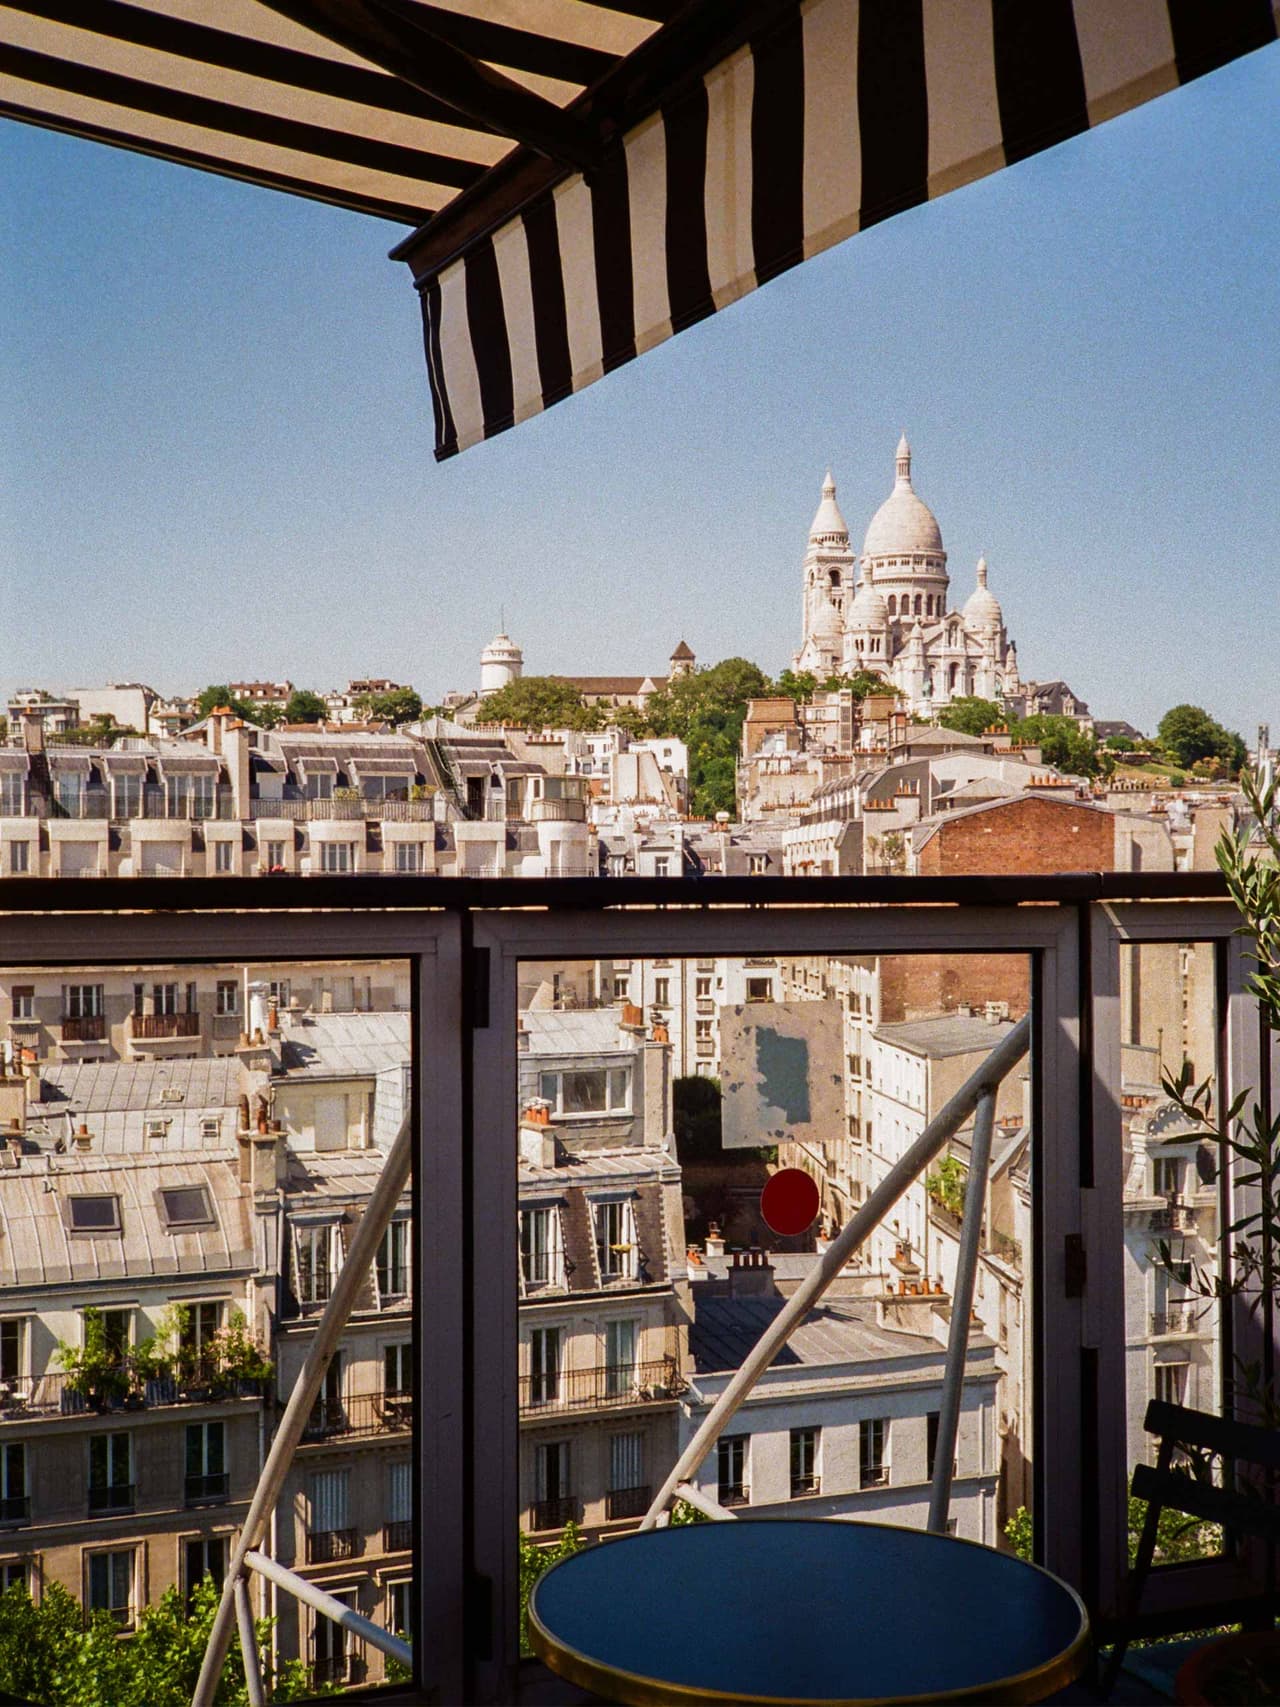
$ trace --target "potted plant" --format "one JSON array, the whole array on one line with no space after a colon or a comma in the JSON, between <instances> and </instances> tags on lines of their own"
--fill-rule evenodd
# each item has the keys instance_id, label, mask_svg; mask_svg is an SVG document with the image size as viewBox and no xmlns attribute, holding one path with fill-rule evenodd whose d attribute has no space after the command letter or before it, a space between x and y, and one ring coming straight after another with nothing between
<instances>
[{"instance_id":1,"label":"potted plant","mask_svg":"<svg viewBox=\"0 0 1280 1707\"><path fill-rule=\"evenodd\" d=\"M244 1312L235 1307L230 1313L228 1325L215 1336L211 1348L219 1384L240 1395L259 1393L273 1373L273 1366L249 1331Z\"/></svg>"},{"instance_id":2,"label":"potted plant","mask_svg":"<svg viewBox=\"0 0 1280 1707\"><path fill-rule=\"evenodd\" d=\"M84 1312L84 1344L78 1347L60 1339L55 1350L59 1366L67 1377L67 1391L84 1399L90 1408L101 1411L122 1403L128 1394L130 1384L129 1373L115 1349L108 1344L100 1310L89 1308Z\"/></svg>"},{"instance_id":3,"label":"potted plant","mask_svg":"<svg viewBox=\"0 0 1280 1707\"><path fill-rule=\"evenodd\" d=\"M1162 1074L1163 1090L1178 1110L1213 1143L1213 1179L1231 1166L1236 1186L1250 1194L1230 1228L1230 1265L1228 1274L1176 1263L1168 1240L1159 1242L1159 1265L1195 1296L1246 1312L1256 1329L1257 1355L1236 1355L1232 1388L1234 1420L1273 1430L1280 1426L1280 1397L1275 1356L1276 1303L1280 1285L1276 1246L1280 1238L1280 1111L1272 1115L1250 1087L1240 1090L1226 1109L1215 1108L1211 1079L1195 1086L1186 1062L1177 1077ZM1280 1033L1280 818L1275 781L1262 784L1246 773L1240 781L1252 819L1221 837L1215 853L1241 921L1239 931L1253 966L1246 985L1270 1034ZM1196 1650L1179 1673L1176 1699L1187 1702L1280 1700L1280 1630L1226 1634ZM1271 1476L1263 1473L1245 1478L1241 1491L1274 1507L1277 1493ZM1189 1474L1203 1478L1211 1473L1207 1464L1191 1462ZM1259 1692L1265 1678L1270 1692Z\"/></svg>"}]
</instances>

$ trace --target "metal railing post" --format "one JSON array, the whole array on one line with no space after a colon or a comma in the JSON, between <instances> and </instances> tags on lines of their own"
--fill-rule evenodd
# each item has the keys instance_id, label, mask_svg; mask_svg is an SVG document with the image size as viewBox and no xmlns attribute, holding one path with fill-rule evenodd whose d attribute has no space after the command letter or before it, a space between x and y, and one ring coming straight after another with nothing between
<instances>
[{"instance_id":1,"label":"metal railing post","mask_svg":"<svg viewBox=\"0 0 1280 1707\"><path fill-rule=\"evenodd\" d=\"M952 1301L948 1349L935 1445L928 1529L937 1533L944 1533L949 1512L955 1450L966 1365L973 1296L988 1178L995 1113L995 1090L984 1092L977 1107Z\"/></svg>"},{"instance_id":2,"label":"metal railing post","mask_svg":"<svg viewBox=\"0 0 1280 1707\"><path fill-rule=\"evenodd\" d=\"M412 1647L408 1643L377 1625L314 1584L259 1552L251 1550L245 1554L245 1567L262 1575L301 1601L388 1656L407 1666L412 1667Z\"/></svg>"},{"instance_id":3,"label":"metal railing post","mask_svg":"<svg viewBox=\"0 0 1280 1707\"><path fill-rule=\"evenodd\" d=\"M691 1482L717 1439L797 1325L816 1304L856 1250L974 1110L985 1095L990 1095L1030 1049L1031 1019L1027 1014L989 1055L892 1168L823 1255L772 1322L718 1398L664 1482L639 1528L652 1529L682 1482Z\"/></svg>"},{"instance_id":4,"label":"metal railing post","mask_svg":"<svg viewBox=\"0 0 1280 1707\"><path fill-rule=\"evenodd\" d=\"M256 1636L246 1581L242 1575L236 1579L234 1586L236 1619L242 1654L249 1707L266 1707L264 1690L256 1642Z\"/></svg>"},{"instance_id":5,"label":"metal railing post","mask_svg":"<svg viewBox=\"0 0 1280 1707\"><path fill-rule=\"evenodd\" d=\"M312 1346L288 1400L230 1562L191 1707L212 1707L229 1646L235 1617L235 1583L241 1578L247 1555L258 1546L279 1496L326 1372L411 1172L411 1119L406 1115L384 1164L318 1325Z\"/></svg>"}]
</instances>

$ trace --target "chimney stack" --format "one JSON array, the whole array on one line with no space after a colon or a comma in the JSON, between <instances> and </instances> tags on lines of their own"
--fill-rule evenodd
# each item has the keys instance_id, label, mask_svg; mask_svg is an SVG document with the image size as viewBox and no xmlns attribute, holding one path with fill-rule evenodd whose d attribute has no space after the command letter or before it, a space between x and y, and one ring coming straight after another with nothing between
<instances>
[{"instance_id":1,"label":"chimney stack","mask_svg":"<svg viewBox=\"0 0 1280 1707\"><path fill-rule=\"evenodd\" d=\"M28 755L40 754L45 751L45 734L43 717L36 710L24 709L19 717L23 748Z\"/></svg>"},{"instance_id":2,"label":"chimney stack","mask_svg":"<svg viewBox=\"0 0 1280 1707\"><path fill-rule=\"evenodd\" d=\"M775 1292L774 1281L774 1271L768 1255L764 1250L755 1247L745 1250L732 1251L729 1279L731 1297L771 1296Z\"/></svg>"},{"instance_id":3,"label":"chimney stack","mask_svg":"<svg viewBox=\"0 0 1280 1707\"><path fill-rule=\"evenodd\" d=\"M0 1126L22 1133L25 1129L25 1121L28 1086L27 1080L20 1071L0 1076Z\"/></svg>"},{"instance_id":4,"label":"chimney stack","mask_svg":"<svg viewBox=\"0 0 1280 1707\"><path fill-rule=\"evenodd\" d=\"M537 1167L550 1168L557 1166L558 1150L555 1134L550 1122L550 1104L542 1098L530 1098L522 1114L519 1130L520 1157L526 1164Z\"/></svg>"},{"instance_id":5,"label":"chimney stack","mask_svg":"<svg viewBox=\"0 0 1280 1707\"><path fill-rule=\"evenodd\" d=\"M92 1147L92 1137L86 1124L82 1121L73 1135L73 1149L79 1153L89 1153Z\"/></svg>"},{"instance_id":6,"label":"chimney stack","mask_svg":"<svg viewBox=\"0 0 1280 1707\"><path fill-rule=\"evenodd\" d=\"M719 1225L713 1221L709 1223L704 1249L707 1256L723 1256L725 1252L725 1241Z\"/></svg>"}]
</instances>

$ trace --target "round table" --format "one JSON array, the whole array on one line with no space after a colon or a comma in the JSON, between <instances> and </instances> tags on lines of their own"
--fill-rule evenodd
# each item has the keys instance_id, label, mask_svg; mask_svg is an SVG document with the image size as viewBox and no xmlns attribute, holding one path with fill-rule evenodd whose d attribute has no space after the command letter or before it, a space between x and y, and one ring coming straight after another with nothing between
<instances>
[{"instance_id":1,"label":"round table","mask_svg":"<svg viewBox=\"0 0 1280 1707\"><path fill-rule=\"evenodd\" d=\"M849 1703L933 1701L1029 1702L1042 1700L1077 1677L1088 1661L1088 1613L1075 1591L1045 1571L987 1547L917 1530L841 1520L743 1519L648 1531L590 1547L552 1567L535 1585L528 1606L533 1650L553 1671L612 1701L646 1707L656 1702Z\"/></svg>"}]
</instances>

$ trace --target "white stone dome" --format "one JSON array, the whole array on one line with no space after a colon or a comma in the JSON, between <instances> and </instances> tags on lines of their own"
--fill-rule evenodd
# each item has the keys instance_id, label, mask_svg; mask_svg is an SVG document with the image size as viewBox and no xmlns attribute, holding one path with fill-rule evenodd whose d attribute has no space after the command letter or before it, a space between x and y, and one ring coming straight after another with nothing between
<instances>
[{"instance_id":1,"label":"white stone dome","mask_svg":"<svg viewBox=\"0 0 1280 1707\"><path fill-rule=\"evenodd\" d=\"M485 648L481 655L482 662L500 659L504 661L514 658L522 658L522 649L503 631L497 635Z\"/></svg>"},{"instance_id":2,"label":"white stone dome","mask_svg":"<svg viewBox=\"0 0 1280 1707\"><path fill-rule=\"evenodd\" d=\"M810 541L837 540L847 545L849 536L848 526L836 502L836 486L829 468L823 482L821 501L813 519L809 534Z\"/></svg>"},{"instance_id":3,"label":"white stone dome","mask_svg":"<svg viewBox=\"0 0 1280 1707\"><path fill-rule=\"evenodd\" d=\"M863 547L864 556L874 558L921 554L940 556L943 552L943 543L938 522L932 512L914 491L911 481L911 451L904 433L900 441L896 456L897 475L894 489L877 511L868 528Z\"/></svg>"},{"instance_id":4,"label":"white stone dome","mask_svg":"<svg viewBox=\"0 0 1280 1707\"><path fill-rule=\"evenodd\" d=\"M871 629L880 630L889 624L888 608L885 599L875 588L864 573L848 615L847 628L865 630Z\"/></svg>"},{"instance_id":5,"label":"white stone dome","mask_svg":"<svg viewBox=\"0 0 1280 1707\"><path fill-rule=\"evenodd\" d=\"M977 585L963 608L963 619L968 626L998 628L1003 626L1003 612L999 602L988 588L988 568L985 557L980 557L977 567Z\"/></svg>"}]
</instances>

